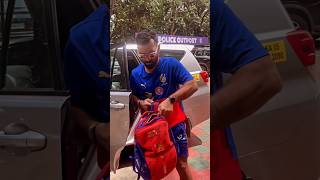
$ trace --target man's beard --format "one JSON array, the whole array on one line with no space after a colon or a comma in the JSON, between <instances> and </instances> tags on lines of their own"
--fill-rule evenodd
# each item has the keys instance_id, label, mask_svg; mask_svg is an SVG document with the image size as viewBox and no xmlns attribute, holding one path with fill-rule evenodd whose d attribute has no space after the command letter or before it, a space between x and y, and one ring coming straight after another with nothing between
<instances>
[{"instance_id":1,"label":"man's beard","mask_svg":"<svg viewBox=\"0 0 320 180\"><path fill-rule=\"evenodd\" d=\"M148 69L152 69L157 65L158 61L158 60L154 61L144 63L145 67Z\"/></svg>"}]
</instances>

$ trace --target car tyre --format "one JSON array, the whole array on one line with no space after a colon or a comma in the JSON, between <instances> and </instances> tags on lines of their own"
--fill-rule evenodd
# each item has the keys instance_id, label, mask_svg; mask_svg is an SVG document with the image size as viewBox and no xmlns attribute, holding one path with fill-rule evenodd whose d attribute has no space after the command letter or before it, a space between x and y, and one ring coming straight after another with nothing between
<instances>
[{"instance_id":1,"label":"car tyre","mask_svg":"<svg viewBox=\"0 0 320 180\"><path fill-rule=\"evenodd\" d=\"M289 13L289 15L294 26L296 30L305 30L310 32L311 34L312 32L311 27L307 19L304 17L296 13Z\"/></svg>"}]
</instances>

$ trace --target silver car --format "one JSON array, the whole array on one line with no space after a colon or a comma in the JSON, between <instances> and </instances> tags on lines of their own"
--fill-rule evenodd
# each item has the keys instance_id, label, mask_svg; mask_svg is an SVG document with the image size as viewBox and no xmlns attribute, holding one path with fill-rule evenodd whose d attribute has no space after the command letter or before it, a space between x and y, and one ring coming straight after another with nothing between
<instances>
[{"instance_id":1,"label":"silver car","mask_svg":"<svg viewBox=\"0 0 320 180\"><path fill-rule=\"evenodd\" d=\"M230 0L226 2L232 9L270 52L273 61L276 65L279 71L283 81L283 88L281 92L269 101L266 105L253 115L233 125L232 127L240 158L241 166L246 174L258 180L304 180L319 179L320 175L320 154L320 145L318 137L320 137L320 112L319 87L309 72L308 67L314 66L315 60L315 50L312 38L308 32L300 31L296 31L280 1L276 0L256 1L244 0L240 1Z\"/></svg>"},{"instance_id":2,"label":"silver car","mask_svg":"<svg viewBox=\"0 0 320 180\"><path fill-rule=\"evenodd\" d=\"M95 179L100 170L96 164L95 146L79 141L84 138L73 132L76 129L69 114L70 104L68 91L64 88L62 60L63 52L60 43L64 40L62 34L67 34L69 30L63 26L59 26L62 20L69 21L78 21L81 9L75 10L71 13L67 12L68 18L63 20L63 16L57 16L57 11L65 7L81 6L73 1L60 1L58 6L55 1L4 0L0 12L3 16L0 21L4 29L0 34L1 49L0 54L0 142L0 180L16 180L20 179L31 180L64 180L75 179L90 180ZM36 37L34 31L39 32L39 28L43 28L43 38ZM85 9L93 11L94 7L87 1ZM35 19L40 19L40 24L34 25Z\"/></svg>"},{"instance_id":3,"label":"silver car","mask_svg":"<svg viewBox=\"0 0 320 180\"><path fill-rule=\"evenodd\" d=\"M111 50L111 64L112 82L110 102L111 144L111 168L115 171L118 167L119 161L119 157L124 146L128 146L133 145L134 141L133 136L133 130L135 124L139 118L139 114L134 107L130 106L130 97L131 91L129 85L129 78L133 69L141 63L141 61L137 55L137 46L133 44L129 45L121 45L112 49ZM208 119L209 119L209 103L210 96L208 84L208 76L207 72L203 71L191 51L193 47L192 45L172 45L160 44L160 56L169 56L174 57L181 62L192 75L197 82L199 87L198 91L191 97L184 101L184 105L185 111L190 120L190 121L193 126Z\"/></svg>"}]
</instances>

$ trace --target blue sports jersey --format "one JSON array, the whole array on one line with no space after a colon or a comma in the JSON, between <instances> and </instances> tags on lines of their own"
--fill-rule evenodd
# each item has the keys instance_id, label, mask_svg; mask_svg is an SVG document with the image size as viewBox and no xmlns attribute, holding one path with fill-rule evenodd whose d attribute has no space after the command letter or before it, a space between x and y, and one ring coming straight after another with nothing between
<instances>
[{"instance_id":1,"label":"blue sports jersey","mask_svg":"<svg viewBox=\"0 0 320 180\"><path fill-rule=\"evenodd\" d=\"M188 81L193 80L193 77L177 59L172 57L161 57L157 66L151 74L146 72L143 64L141 64L134 69L130 78L130 84L132 91L133 95L137 96L140 99L153 98L154 100L158 100L169 97L172 94L180 87L178 86L185 83Z\"/></svg>"},{"instance_id":2,"label":"blue sports jersey","mask_svg":"<svg viewBox=\"0 0 320 180\"><path fill-rule=\"evenodd\" d=\"M107 14L107 5L103 5L99 8L83 21L73 27L70 32L69 39L66 46L64 60L65 64L65 68L64 70L67 89L69 89L71 94L71 102L72 104L81 108L87 112L97 120L103 122L109 122L109 105L108 101L110 92L109 77L106 75L110 73L109 57L109 22Z\"/></svg>"},{"instance_id":3,"label":"blue sports jersey","mask_svg":"<svg viewBox=\"0 0 320 180\"><path fill-rule=\"evenodd\" d=\"M222 81L222 77L221 73L233 73L243 66L256 60L268 54L259 41L255 37L243 24L234 14L229 8L229 7L224 4L223 0L211 0L210 7L211 5L211 35L212 39L211 44L211 67L212 71L211 78L211 86L212 84L211 94L214 94L217 90L223 86ZM237 158L236 149L233 140L230 127L225 130L228 141L228 143L233 153L234 158Z\"/></svg>"}]
</instances>

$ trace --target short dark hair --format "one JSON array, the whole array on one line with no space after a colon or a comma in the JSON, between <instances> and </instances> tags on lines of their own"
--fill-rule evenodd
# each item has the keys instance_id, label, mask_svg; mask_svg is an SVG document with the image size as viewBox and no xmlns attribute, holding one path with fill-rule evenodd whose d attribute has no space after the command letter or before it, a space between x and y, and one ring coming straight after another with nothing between
<instances>
[{"instance_id":1,"label":"short dark hair","mask_svg":"<svg viewBox=\"0 0 320 180\"><path fill-rule=\"evenodd\" d=\"M143 30L143 31L136 33L135 38L137 44L141 45L141 44L143 45L149 43L152 38L156 43L158 43L158 39L157 38L156 33L150 30Z\"/></svg>"}]
</instances>

